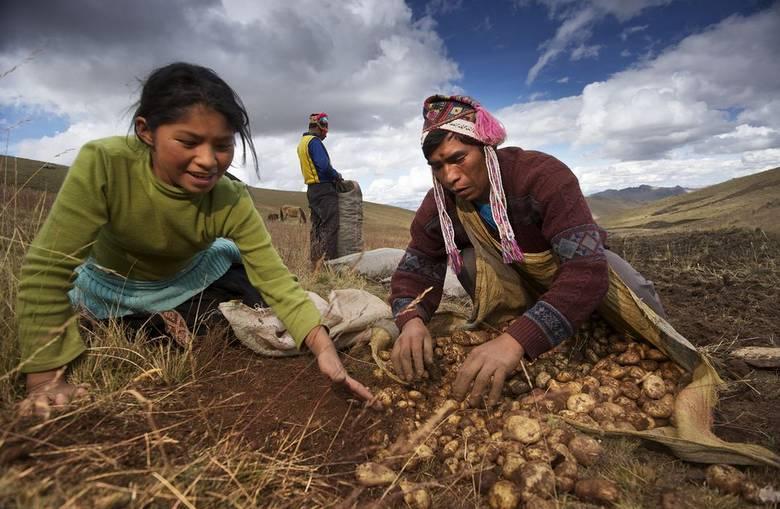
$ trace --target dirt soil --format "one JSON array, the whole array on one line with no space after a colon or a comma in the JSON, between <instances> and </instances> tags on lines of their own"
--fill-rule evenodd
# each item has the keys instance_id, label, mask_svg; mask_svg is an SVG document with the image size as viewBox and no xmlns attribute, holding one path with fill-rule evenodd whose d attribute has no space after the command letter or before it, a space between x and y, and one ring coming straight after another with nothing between
<instances>
[{"instance_id":1,"label":"dirt soil","mask_svg":"<svg viewBox=\"0 0 780 509\"><path fill-rule=\"evenodd\" d=\"M746 346L780 346L780 240L758 231L739 230L719 233L699 232L686 235L663 235L641 238L624 237L612 240L610 247L630 261L637 270L653 281L668 314L670 323L691 342L711 354L722 377L729 383L727 389L721 393L714 424L715 433L728 441L744 441L757 443L776 451L780 450L780 375L777 370L756 370L740 361L729 358L729 351Z\"/></svg>"},{"instance_id":2,"label":"dirt soil","mask_svg":"<svg viewBox=\"0 0 780 509\"><path fill-rule=\"evenodd\" d=\"M758 370L728 359L728 351L745 345L780 346L777 334L780 321L780 297L778 293L780 241L756 232L735 232L611 239L611 248L629 260L638 270L654 281L674 327L696 345L704 348L716 359L716 366L728 384L715 414L714 431L724 439L756 443L780 452L780 377L778 371ZM139 390L149 398L160 402L150 415L158 429L165 429L170 442L165 445L167 456L185 464L192 449L227 433L241 438L244 447L264 449L273 455L287 441L321 473L332 476L333 488L345 498L354 490L354 466L368 459L374 449L368 438L371 431L392 429L380 413L363 410L358 403L331 387L318 372L316 362L309 356L281 359L261 358L239 345L231 345L212 356L198 379L175 388L139 383ZM44 474L78 482L89 471L78 457L78 444L114 444L124 450L114 457L113 470L143 469L149 449L140 439L126 444L122 440L149 432L149 420L126 420L114 405L109 409L95 408L73 420L63 419L60 432L39 443L33 421L25 420L1 423L15 443L0 450L0 468L24 468L40 460L43 454L74 450L73 464L82 466L68 470L60 462L58 471ZM357 378L372 386L373 365L366 349L345 354L345 366ZM682 482L703 483L703 468L691 465L685 479L668 479L651 490L655 495L677 487ZM666 452L644 444L637 449L639 456L664 456ZM364 505L380 492L366 492L358 505ZM758 469L755 477L772 479L770 471ZM697 507L694 501L679 507ZM670 454L664 461L675 461Z\"/></svg>"}]
</instances>

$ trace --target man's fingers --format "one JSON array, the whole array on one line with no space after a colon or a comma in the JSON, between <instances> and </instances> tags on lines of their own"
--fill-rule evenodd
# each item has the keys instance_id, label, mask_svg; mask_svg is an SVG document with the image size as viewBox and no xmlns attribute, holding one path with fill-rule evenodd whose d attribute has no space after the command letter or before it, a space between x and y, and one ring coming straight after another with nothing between
<instances>
[{"instance_id":1,"label":"man's fingers","mask_svg":"<svg viewBox=\"0 0 780 509\"><path fill-rule=\"evenodd\" d=\"M391 354L391 361L396 372L403 378L403 374L401 371L401 342L400 337L394 345Z\"/></svg>"},{"instance_id":2,"label":"man's fingers","mask_svg":"<svg viewBox=\"0 0 780 509\"><path fill-rule=\"evenodd\" d=\"M485 392L490 382L491 375L493 374L493 370L487 366L483 365L476 377L470 394L469 401L470 406L475 407L479 406L482 399L482 396Z\"/></svg>"},{"instance_id":3,"label":"man's fingers","mask_svg":"<svg viewBox=\"0 0 780 509\"><path fill-rule=\"evenodd\" d=\"M401 345L400 360L400 368L402 376L406 381L411 381L413 377L412 355L411 348L411 341L406 341Z\"/></svg>"},{"instance_id":4,"label":"man's fingers","mask_svg":"<svg viewBox=\"0 0 780 509\"><path fill-rule=\"evenodd\" d=\"M462 400L465 396L471 384L478 372L482 364L472 358L467 358L466 362L464 363L459 372L453 385L453 394L457 400Z\"/></svg>"},{"instance_id":5,"label":"man's fingers","mask_svg":"<svg viewBox=\"0 0 780 509\"><path fill-rule=\"evenodd\" d=\"M492 385L488 399L488 406L492 407L497 404L501 396L502 391L504 383L506 377L506 373L503 369L499 368L494 372L493 377Z\"/></svg>"},{"instance_id":6,"label":"man's fingers","mask_svg":"<svg viewBox=\"0 0 780 509\"><path fill-rule=\"evenodd\" d=\"M421 377L423 373L425 368L423 360L423 342L413 342L411 346L411 353L413 361L414 367L414 376L416 379Z\"/></svg>"},{"instance_id":7,"label":"man's fingers","mask_svg":"<svg viewBox=\"0 0 780 509\"><path fill-rule=\"evenodd\" d=\"M424 339L423 344L423 349L424 361L427 367L428 366L432 365L434 361L433 354L433 341L430 335L431 334L427 334Z\"/></svg>"}]
</instances>

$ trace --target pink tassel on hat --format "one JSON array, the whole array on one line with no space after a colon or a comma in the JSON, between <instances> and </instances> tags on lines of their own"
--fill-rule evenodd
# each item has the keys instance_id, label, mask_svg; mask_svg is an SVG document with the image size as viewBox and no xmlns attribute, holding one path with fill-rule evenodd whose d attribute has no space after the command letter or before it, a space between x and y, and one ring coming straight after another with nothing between
<instances>
[{"instance_id":1,"label":"pink tassel on hat","mask_svg":"<svg viewBox=\"0 0 780 509\"><path fill-rule=\"evenodd\" d=\"M475 131L479 140L488 145L499 145L505 140L506 132L501 122L492 115L480 105L476 109L476 114Z\"/></svg>"}]
</instances>

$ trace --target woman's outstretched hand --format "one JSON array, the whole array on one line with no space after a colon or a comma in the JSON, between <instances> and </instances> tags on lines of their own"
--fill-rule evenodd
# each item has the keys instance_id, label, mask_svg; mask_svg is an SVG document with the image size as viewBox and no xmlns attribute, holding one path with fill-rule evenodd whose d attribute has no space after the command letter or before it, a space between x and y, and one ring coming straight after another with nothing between
<instances>
[{"instance_id":1,"label":"woman's outstretched hand","mask_svg":"<svg viewBox=\"0 0 780 509\"><path fill-rule=\"evenodd\" d=\"M349 375L340 360L336 349L326 329L321 326L317 326L307 336L305 340L306 344L315 356L317 360L320 371L330 379L335 386L345 388L353 394L370 405L377 407L379 406L369 389Z\"/></svg>"},{"instance_id":2,"label":"woman's outstretched hand","mask_svg":"<svg viewBox=\"0 0 780 509\"><path fill-rule=\"evenodd\" d=\"M62 409L72 401L86 397L89 393L87 384L76 385L69 383L64 379L65 367L49 371L27 374L26 380L27 390L27 397L19 404L19 412L23 415L36 415L49 418L53 410Z\"/></svg>"}]
</instances>

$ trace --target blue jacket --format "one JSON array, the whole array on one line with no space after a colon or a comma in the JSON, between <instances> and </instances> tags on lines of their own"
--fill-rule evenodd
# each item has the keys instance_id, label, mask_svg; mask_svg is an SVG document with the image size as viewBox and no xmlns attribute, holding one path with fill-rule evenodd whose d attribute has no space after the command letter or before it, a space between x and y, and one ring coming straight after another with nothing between
<instances>
[{"instance_id":1,"label":"blue jacket","mask_svg":"<svg viewBox=\"0 0 780 509\"><path fill-rule=\"evenodd\" d=\"M341 174L332 167L328 153L322 141L316 136L308 132L303 135L297 149L303 177L306 184L311 184L327 182L336 182L342 180Z\"/></svg>"}]
</instances>

